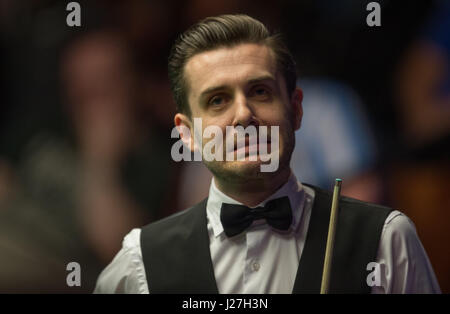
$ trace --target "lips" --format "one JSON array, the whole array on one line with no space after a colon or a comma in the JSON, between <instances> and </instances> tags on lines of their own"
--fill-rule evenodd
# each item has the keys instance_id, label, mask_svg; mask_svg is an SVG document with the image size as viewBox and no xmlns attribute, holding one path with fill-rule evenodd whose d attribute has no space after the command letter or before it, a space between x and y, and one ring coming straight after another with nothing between
<instances>
[{"instance_id":1,"label":"lips","mask_svg":"<svg viewBox=\"0 0 450 314\"><path fill-rule=\"evenodd\" d=\"M246 156L250 154L256 154L260 153L261 149L265 147L264 152L269 153L270 151L271 146L271 142L267 140L267 143L261 143L257 142L254 144L250 145L249 141L247 138L243 147L238 149L236 143L233 152L239 153L243 153L241 152L244 151Z\"/></svg>"},{"instance_id":2,"label":"lips","mask_svg":"<svg viewBox=\"0 0 450 314\"><path fill-rule=\"evenodd\" d=\"M246 147L254 146L258 146L260 143L259 144L260 139L258 137L255 145L250 145L250 141L248 136L246 136L244 142L243 148ZM238 144L237 141L234 141L232 147L229 147L228 144L228 139L226 142L227 147L226 151L229 152L237 151ZM269 137L266 142L267 142L267 146L271 144L271 141Z\"/></svg>"}]
</instances>

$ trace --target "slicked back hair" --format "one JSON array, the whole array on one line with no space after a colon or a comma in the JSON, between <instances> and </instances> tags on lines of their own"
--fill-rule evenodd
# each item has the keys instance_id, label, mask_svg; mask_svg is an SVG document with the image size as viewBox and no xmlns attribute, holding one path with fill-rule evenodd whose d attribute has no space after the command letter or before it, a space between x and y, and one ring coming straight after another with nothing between
<instances>
[{"instance_id":1,"label":"slicked back hair","mask_svg":"<svg viewBox=\"0 0 450 314\"><path fill-rule=\"evenodd\" d=\"M240 44L249 43L262 44L271 48L275 55L277 66L277 70L281 72L285 80L288 94L291 95L295 88L297 77L294 60L285 43L280 33L271 34L265 26L259 21L247 15L239 14L234 15L224 15L206 18L197 23L192 26L179 36L172 47L169 58L168 65L168 72L172 91L178 111L191 117L191 113L188 101L188 85L184 71L185 66L191 57L200 53L224 47L232 47Z\"/></svg>"}]
</instances>

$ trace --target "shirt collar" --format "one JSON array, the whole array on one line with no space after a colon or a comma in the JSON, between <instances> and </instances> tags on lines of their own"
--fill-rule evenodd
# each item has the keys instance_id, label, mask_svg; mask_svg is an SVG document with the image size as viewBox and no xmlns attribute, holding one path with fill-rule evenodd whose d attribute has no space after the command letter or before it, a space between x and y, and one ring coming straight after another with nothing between
<instances>
[{"instance_id":1,"label":"shirt collar","mask_svg":"<svg viewBox=\"0 0 450 314\"><path fill-rule=\"evenodd\" d=\"M293 222L291 226L291 230L296 230L302 215L305 200L304 189L301 183L300 183L292 172L287 182L273 194L255 207L264 206L269 201L273 199L285 196L288 196L291 205L293 216ZM226 195L218 189L213 178L211 182L207 204L207 214L208 220L213 230L214 236L217 237L223 233L223 227L220 220L220 214L222 203L237 204L241 205L243 204Z\"/></svg>"}]
</instances>

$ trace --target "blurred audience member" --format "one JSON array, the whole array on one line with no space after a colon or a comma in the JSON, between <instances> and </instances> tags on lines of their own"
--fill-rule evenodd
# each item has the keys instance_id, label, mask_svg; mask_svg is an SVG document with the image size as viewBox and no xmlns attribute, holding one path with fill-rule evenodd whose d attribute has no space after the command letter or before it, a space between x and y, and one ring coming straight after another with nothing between
<instances>
[{"instance_id":1,"label":"blurred audience member","mask_svg":"<svg viewBox=\"0 0 450 314\"><path fill-rule=\"evenodd\" d=\"M303 108L304 114L301 129L296 132L296 143L291 162L292 169L301 180L330 190L334 183L335 178L343 178L343 194L348 196L375 203L382 201L382 190L378 174L374 171L377 159L377 152L373 133L364 110L364 107L357 93L348 86L342 83L328 79L310 79L301 79L298 84L304 91Z\"/></svg>"},{"instance_id":2,"label":"blurred audience member","mask_svg":"<svg viewBox=\"0 0 450 314\"><path fill-rule=\"evenodd\" d=\"M434 10L422 31L406 52L405 57L399 65L396 84L398 93L397 98L402 124L405 156L392 165L392 176L390 190L393 205L404 210L415 222L419 234L430 257L444 293L450 292L450 251L448 245L450 241L450 230L447 225L450 220L450 161L449 157L450 139L450 5L447 1L436 1Z\"/></svg>"},{"instance_id":3,"label":"blurred audience member","mask_svg":"<svg viewBox=\"0 0 450 314\"><path fill-rule=\"evenodd\" d=\"M410 47L400 68L398 76L398 101L403 119L403 131L404 139L411 147L418 148L449 137L450 133L450 3L439 0L437 7L419 38Z\"/></svg>"},{"instance_id":4,"label":"blurred audience member","mask_svg":"<svg viewBox=\"0 0 450 314\"><path fill-rule=\"evenodd\" d=\"M9 292L91 292L97 276L102 267L108 263L121 246L121 240L128 230L160 217L174 189L168 186L173 172L170 168L170 142L153 133L141 114L140 98L142 93L127 43L114 31L97 31L83 35L68 46L61 58L61 74L65 99L65 108L68 115L72 137L52 132L39 132L25 145L16 167L11 167L5 160L1 166L0 248L3 252L0 264L0 291ZM66 264L75 261L81 265L82 277L82 288L69 288L66 283Z\"/></svg>"},{"instance_id":5,"label":"blurred audience member","mask_svg":"<svg viewBox=\"0 0 450 314\"><path fill-rule=\"evenodd\" d=\"M144 170L152 166L152 154L158 158L157 144L154 148L149 145L148 130L139 116L137 80L126 43L113 32L97 32L83 37L69 47L62 61L63 82L67 91L68 108L73 124L81 165L80 198L83 224L89 238L103 262L108 262L120 246L120 239L116 233L125 233L127 228L138 225L149 219L148 214L158 215L149 211L143 216L144 212L140 207L144 204L140 204L124 189L121 170L129 155L138 152L145 159ZM149 189L148 194L155 193ZM144 188L154 188L152 185ZM150 175L157 173L146 173Z\"/></svg>"}]
</instances>

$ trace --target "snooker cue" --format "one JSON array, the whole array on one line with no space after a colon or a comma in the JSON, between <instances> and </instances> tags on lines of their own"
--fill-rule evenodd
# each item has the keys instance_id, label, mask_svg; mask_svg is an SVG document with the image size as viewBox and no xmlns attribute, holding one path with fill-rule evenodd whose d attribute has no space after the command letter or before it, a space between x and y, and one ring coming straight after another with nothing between
<instances>
[{"instance_id":1,"label":"snooker cue","mask_svg":"<svg viewBox=\"0 0 450 314\"><path fill-rule=\"evenodd\" d=\"M320 294L327 294L329 289L330 272L331 270L332 260L334 245L335 235L335 231L337 223L337 219L338 205L340 192L342 181L341 179L336 179L333 193L329 225L327 241L325 255Z\"/></svg>"}]
</instances>

